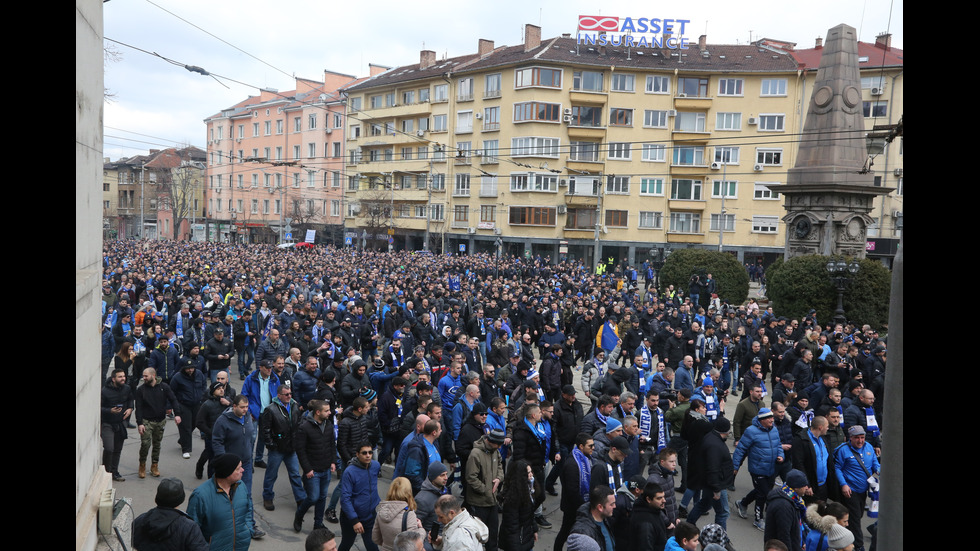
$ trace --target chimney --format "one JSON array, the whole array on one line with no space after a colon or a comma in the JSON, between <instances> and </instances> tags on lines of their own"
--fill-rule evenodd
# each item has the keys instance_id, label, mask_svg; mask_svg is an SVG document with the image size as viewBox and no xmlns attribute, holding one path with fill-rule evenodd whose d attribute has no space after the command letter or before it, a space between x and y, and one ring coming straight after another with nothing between
<instances>
[{"instance_id":1,"label":"chimney","mask_svg":"<svg viewBox=\"0 0 980 551\"><path fill-rule=\"evenodd\" d=\"M541 40L541 27L526 23L525 28L524 51L527 52L540 46Z\"/></svg>"},{"instance_id":2,"label":"chimney","mask_svg":"<svg viewBox=\"0 0 980 551\"><path fill-rule=\"evenodd\" d=\"M821 37L817 37L815 40L815 48L822 48L823 40L823 38Z\"/></svg>"},{"instance_id":3,"label":"chimney","mask_svg":"<svg viewBox=\"0 0 980 551\"><path fill-rule=\"evenodd\" d=\"M478 39L478 53L481 57L490 53L494 48L494 42L490 40L482 39Z\"/></svg>"},{"instance_id":4,"label":"chimney","mask_svg":"<svg viewBox=\"0 0 980 551\"><path fill-rule=\"evenodd\" d=\"M669 33L665 32L663 33L662 34L662 46L663 48L667 48L668 41L671 37L673 33Z\"/></svg>"},{"instance_id":5,"label":"chimney","mask_svg":"<svg viewBox=\"0 0 980 551\"><path fill-rule=\"evenodd\" d=\"M880 48L889 49L891 46L891 33L881 33L876 38L875 46Z\"/></svg>"},{"instance_id":6,"label":"chimney","mask_svg":"<svg viewBox=\"0 0 980 551\"><path fill-rule=\"evenodd\" d=\"M374 76L382 73L386 71L391 69L391 67L384 66L376 64L369 63L369 76Z\"/></svg>"},{"instance_id":7,"label":"chimney","mask_svg":"<svg viewBox=\"0 0 980 551\"><path fill-rule=\"evenodd\" d=\"M706 35L702 34L701 36L700 34L698 41L699 49L703 51L704 50L706 50Z\"/></svg>"},{"instance_id":8,"label":"chimney","mask_svg":"<svg viewBox=\"0 0 980 551\"><path fill-rule=\"evenodd\" d=\"M434 65L436 60L436 55L435 51L429 50L422 50L420 53L420 70L426 69Z\"/></svg>"}]
</instances>

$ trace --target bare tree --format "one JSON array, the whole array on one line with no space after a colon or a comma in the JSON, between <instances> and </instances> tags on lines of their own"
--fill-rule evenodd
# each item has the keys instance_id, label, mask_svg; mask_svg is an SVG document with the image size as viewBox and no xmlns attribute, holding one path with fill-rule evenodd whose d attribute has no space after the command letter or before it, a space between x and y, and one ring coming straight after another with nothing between
<instances>
[{"instance_id":1,"label":"bare tree","mask_svg":"<svg viewBox=\"0 0 980 551\"><path fill-rule=\"evenodd\" d=\"M173 218L173 239L178 240L183 223L188 220L194 207L194 199L202 188L205 167L203 163L198 161L185 160L165 174L166 179L163 183L162 194L171 210Z\"/></svg>"},{"instance_id":2,"label":"bare tree","mask_svg":"<svg viewBox=\"0 0 980 551\"><path fill-rule=\"evenodd\" d=\"M358 219L362 221L360 227L368 233L367 244L369 248L387 247L387 242L384 237L389 229L393 229L397 227L395 222L391 199L391 191L379 186L375 189L364 193L358 201L360 212Z\"/></svg>"}]
</instances>

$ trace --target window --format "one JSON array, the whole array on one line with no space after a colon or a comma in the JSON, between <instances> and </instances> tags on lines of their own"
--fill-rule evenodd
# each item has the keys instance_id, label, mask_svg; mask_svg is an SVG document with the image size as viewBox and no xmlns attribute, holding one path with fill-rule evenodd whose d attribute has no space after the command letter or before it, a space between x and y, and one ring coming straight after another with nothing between
<instances>
[{"instance_id":1,"label":"window","mask_svg":"<svg viewBox=\"0 0 980 551\"><path fill-rule=\"evenodd\" d=\"M430 92L428 88L423 88L418 90L419 100L420 104L421 103L429 102L430 98Z\"/></svg>"},{"instance_id":2,"label":"window","mask_svg":"<svg viewBox=\"0 0 980 551\"><path fill-rule=\"evenodd\" d=\"M361 134L361 130L360 125L351 125L350 128L350 137L351 139L355 139L360 138Z\"/></svg>"},{"instance_id":3,"label":"window","mask_svg":"<svg viewBox=\"0 0 980 551\"><path fill-rule=\"evenodd\" d=\"M270 201L268 200L263 200L263 214L267 214L266 215L270 213Z\"/></svg>"},{"instance_id":4,"label":"window","mask_svg":"<svg viewBox=\"0 0 980 551\"><path fill-rule=\"evenodd\" d=\"M743 79L731 78L723 78L719 80L718 96L743 96Z\"/></svg>"},{"instance_id":5,"label":"window","mask_svg":"<svg viewBox=\"0 0 980 551\"><path fill-rule=\"evenodd\" d=\"M443 102L448 101L448 84L441 84L433 86L433 102Z\"/></svg>"},{"instance_id":6,"label":"window","mask_svg":"<svg viewBox=\"0 0 980 551\"><path fill-rule=\"evenodd\" d=\"M784 123L785 115L781 114L760 114L759 118L758 127L758 131L784 131Z\"/></svg>"},{"instance_id":7,"label":"window","mask_svg":"<svg viewBox=\"0 0 980 551\"><path fill-rule=\"evenodd\" d=\"M445 191L445 174L432 174L432 191Z\"/></svg>"},{"instance_id":8,"label":"window","mask_svg":"<svg viewBox=\"0 0 980 551\"><path fill-rule=\"evenodd\" d=\"M473 111L461 111L457 113L456 129L456 133L467 133L472 132L473 122Z\"/></svg>"},{"instance_id":9,"label":"window","mask_svg":"<svg viewBox=\"0 0 980 551\"><path fill-rule=\"evenodd\" d=\"M482 205L480 213L480 222L485 223L495 223L496 219L496 205Z\"/></svg>"},{"instance_id":10,"label":"window","mask_svg":"<svg viewBox=\"0 0 980 551\"><path fill-rule=\"evenodd\" d=\"M470 197L470 174L456 174L454 190L453 191L453 196L460 197Z\"/></svg>"},{"instance_id":11,"label":"window","mask_svg":"<svg viewBox=\"0 0 980 551\"><path fill-rule=\"evenodd\" d=\"M258 186L258 174L254 173L252 175L251 183L251 187L253 188L257 188Z\"/></svg>"},{"instance_id":12,"label":"window","mask_svg":"<svg viewBox=\"0 0 980 551\"><path fill-rule=\"evenodd\" d=\"M883 89L885 85L885 81L883 76L874 76L870 77L861 77L861 89L870 89L874 88Z\"/></svg>"},{"instance_id":13,"label":"window","mask_svg":"<svg viewBox=\"0 0 980 551\"><path fill-rule=\"evenodd\" d=\"M441 221L445 218L444 214L444 210L445 206L441 204L434 204L429 206L429 216L431 220L437 220Z\"/></svg>"},{"instance_id":14,"label":"window","mask_svg":"<svg viewBox=\"0 0 980 551\"><path fill-rule=\"evenodd\" d=\"M424 146L419 146L416 151L418 159L423 160L427 159L429 151L428 152L428 147Z\"/></svg>"},{"instance_id":15,"label":"window","mask_svg":"<svg viewBox=\"0 0 980 551\"><path fill-rule=\"evenodd\" d=\"M706 118L706 114L702 112L678 112L675 118L674 130L684 132L705 132Z\"/></svg>"},{"instance_id":16,"label":"window","mask_svg":"<svg viewBox=\"0 0 980 551\"><path fill-rule=\"evenodd\" d=\"M614 108L610 108L610 125L617 126L632 126L633 111L632 109Z\"/></svg>"},{"instance_id":17,"label":"window","mask_svg":"<svg viewBox=\"0 0 980 551\"><path fill-rule=\"evenodd\" d=\"M362 158L362 154L360 149L353 149L349 151L349 164L355 164L360 163Z\"/></svg>"},{"instance_id":18,"label":"window","mask_svg":"<svg viewBox=\"0 0 980 551\"><path fill-rule=\"evenodd\" d=\"M595 142L590 142L574 141L570 143L569 156L570 160L576 161L599 162L599 144Z\"/></svg>"},{"instance_id":19,"label":"window","mask_svg":"<svg viewBox=\"0 0 980 551\"><path fill-rule=\"evenodd\" d=\"M863 104L863 113L865 117L887 117L887 101L865 101Z\"/></svg>"},{"instance_id":20,"label":"window","mask_svg":"<svg viewBox=\"0 0 980 551\"><path fill-rule=\"evenodd\" d=\"M415 103L415 92L416 91L412 90L402 92L402 103L405 105L410 105Z\"/></svg>"},{"instance_id":21,"label":"window","mask_svg":"<svg viewBox=\"0 0 980 551\"><path fill-rule=\"evenodd\" d=\"M255 136L259 136L259 123L255 122L257 123L253 123L253 137Z\"/></svg>"},{"instance_id":22,"label":"window","mask_svg":"<svg viewBox=\"0 0 980 551\"><path fill-rule=\"evenodd\" d=\"M708 78L679 77L678 80L678 88L677 92L679 97L708 97Z\"/></svg>"},{"instance_id":23,"label":"window","mask_svg":"<svg viewBox=\"0 0 980 551\"><path fill-rule=\"evenodd\" d=\"M362 108L362 97L350 97L350 107L352 111L360 111Z\"/></svg>"},{"instance_id":24,"label":"window","mask_svg":"<svg viewBox=\"0 0 980 551\"><path fill-rule=\"evenodd\" d=\"M608 144L608 149L607 158L611 160L631 160L631 144L626 142L612 142Z\"/></svg>"},{"instance_id":25,"label":"window","mask_svg":"<svg viewBox=\"0 0 980 551\"><path fill-rule=\"evenodd\" d=\"M628 211L622 210L605 210L605 225L611 227L628 227Z\"/></svg>"},{"instance_id":26,"label":"window","mask_svg":"<svg viewBox=\"0 0 980 551\"><path fill-rule=\"evenodd\" d=\"M593 230L596 225L598 215L596 208L568 208L567 212L565 229L584 229Z\"/></svg>"},{"instance_id":27,"label":"window","mask_svg":"<svg viewBox=\"0 0 980 551\"><path fill-rule=\"evenodd\" d=\"M352 175L353 176L348 176L348 191L356 191L359 185L358 178Z\"/></svg>"},{"instance_id":28,"label":"window","mask_svg":"<svg viewBox=\"0 0 980 551\"><path fill-rule=\"evenodd\" d=\"M239 139L244 138L245 130L245 128L243 124L242 125L238 125L238 137Z\"/></svg>"},{"instance_id":29,"label":"window","mask_svg":"<svg viewBox=\"0 0 980 551\"><path fill-rule=\"evenodd\" d=\"M701 195L702 181L689 179L673 179L671 187L671 199L676 200L701 200Z\"/></svg>"},{"instance_id":30,"label":"window","mask_svg":"<svg viewBox=\"0 0 980 551\"><path fill-rule=\"evenodd\" d=\"M499 140L485 140L483 143L483 152L482 163L487 164L496 163L498 162L499 146Z\"/></svg>"},{"instance_id":31,"label":"window","mask_svg":"<svg viewBox=\"0 0 980 551\"><path fill-rule=\"evenodd\" d=\"M315 172L313 171L309 171L308 169L307 174L307 187L311 188L316 186L315 185L316 181Z\"/></svg>"},{"instance_id":32,"label":"window","mask_svg":"<svg viewBox=\"0 0 980 551\"><path fill-rule=\"evenodd\" d=\"M640 194L643 195L664 196L664 178L642 178L641 183Z\"/></svg>"},{"instance_id":33,"label":"window","mask_svg":"<svg viewBox=\"0 0 980 551\"><path fill-rule=\"evenodd\" d=\"M300 177L300 173L296 173L292 175L293 177L293 187L296 188L300 187L300 182L301 178Z\"/></svg>"},{"instance_id":34,"label":"window","mask_svg":"<svg viewBox=\"0 0 980 551\"><path fill-rule=\"evenodd\" d=\"M644 110L644 127L653 128L667 128L667 110Z\"/></svg>"},{"instance_id":35,"label":"window","mask_svg":"<svg viewBox=\"0 0 980 551\"><path fill-rule=\"evenodd\" d=\"M433 115L433 132L445 132L447 129L447 115L443 114L444 115Z\"/></svg>"},{"instance_id":36,"label":"window","mask_svg":"<svg viewBox=\"0 0 980 551\"><path fill-rule=\"evenodd\" d=\"M756 150L757 154L756 163L766 166L781 166L782 149L764 149L760 148Z\"/></svg>"},{"instance_id":37,"label":"window","mask_svg":"<svg viewBox=\"0 0 980 551\"><path fill-rule=\"evenodd\" d=\"M499 105L494 107L488 107L484 108L483 129L485 131L499 130L500 124L500 109Z\"/></svg>"},{"instance_id":38,"label":"window","mask_svg":"<svg viewBox=\"0 0 980 551\"><path fill-rule=\"evenodd\" d=\"M293 159L299 159L300 157L300 146L298 145L294 145L293 148Z\"/></svg>"},{"instance_id":39,"label":"window","mask_svg":"<svg viewBox=\"0 0 980 551\"><path fill-rule=\"evenodd\" d=\"M341 172L333 172L331 180L331 187L340 189L341 184Z\"/></svg>"},{"instance_id":40,"label":"window","mask_svg":"<svg viewBox=\"0 0 980 551\"><path fill-rule=\"evenodd\" d=\"M732 199L737 199L737 181L728 181L714 180L712 184L712 198L721 198L723 193L725 198Z\"/></svg>"},{"instance_id":41,"label":"window","mask_svg":"<svg viewBox=\"0 0 980 551\"><path fill-rule=\"evenodd\" d=\"M628 176L611 176L607 178L606 187L606 193L619 194L629 194L629 187L630 181Z\"/></svg>"},{"instance_id":42,"label":"window","mask_svg":"<svg viewBox=\"0 0 980 551\"><path fill-rule=\"evenodd\" d=\"M716 130L723 131L741 131L741 113L735 112L719 112L716 116Z\"/></svg>"},{"instance_id":43,"label":"window","mask_svg":"<svg viewBox=\"0 0 980 551\"><path fill-rule=\"evenodd\" d=\"M537 121L560 122L560 104L536 102L523 102L514 105L514 122Z\"/></svg>"},{"instance_id":44,"label":"window","mask_svg":"<svg viewBox=\"0 0 980 551\"><path fill-rule=\"evenodd\" d=\"M468 78L459 79L457 86L457 101L469 101L473 99L473 87L474 81L472 77Z\"/></svg>"},{"instance_id":45,"label":"window","mask_svg":"<svg viewBox=\"0 0 980 551\"><path fill-rule=\"evenodd\" d=\"M652 75L653 76L647 76L646 83L646 93L667 94L669 93L669 77Z\"/></svg>"},{"instance_id":46,"label":"window","mask_svg":"<svg viewBox=\"0 0 980 551\"><path fill-rule=\"evenodd\" d=\"M709 231L719 231L719 228L723 228L723 232L734 232L735 220L735 214L710 214Z\"/></svg>"},{"instance_id":47,"label":"window","mask_svg":"<svg viewBox=\"0 0 980 551\"><path fill-rule=\"evenodd\" d=\"M898 177L897 180L896 186L896 190L895 192L897 196L903 196L904 194L904 186L903 177Z\"/></svg>"},{"instance_id":48,"label":"window","mask_svg":"<svg viewBox=\"0 0 980 551\"><path fill-rule=\"evenodd\" d=\"M562 72L560 69L555 69L540 67L532 67L530 68L519 69L515 71L515 88L536 87L541 87L560 88Z\"/></svg>"},{"instance_id":49,"label":"window","mask_svg":"<svg viewBox=\"0 0 980 551\"><path fill-rule=\"evenodd\" d=\"M393 91L385 94L385 107L391 107L396 105L396 93Z\"/></svg>"},{"instance_id":50,"label":"window","mask_svg":"<svg viewBox=\"0 0 980 551\"><path fill-rule=\"evenodd\" d=\"M558 180L557 175L549 174L521 173L515 173L510 175L510 190L513 192L557 192Z\"/></svg>"},{"instance_id":51,"label":"window","mask_svg":"<svg viewBox=\"0 0 980 551\"><path fill-rule=\"evenodd\" d=\"M500 73L485 75L485 85L484 98L493 98L500 97L501 93L501 88L502 76Z\"/></svg>"},{"instance_id":52,"label":"window","mask_svg":"<svg viewBox=\"0 0 980 551\"><path fill-rule=\"evenodd\" d=\"M302 131L302 125L301 121L302 121L301 117L294 117L294 132L298 132ZM314 122L315 125L315 116L313 120Z\"/></svg>"},{"instance_id":53,"label":"window","mask_svg":"<svg viewBox=\"0 0 980 551\"><path fill-rule=\"evenodd\" d=\"M662 229L663 213L655 211L639 211L639 229Z\"/></svg>"},{"instance_id":54,"label":"window","mask_svg":"<svg viewBox=\"0 0 980 551\"><path fill-rule=\"evenodd\" d=\"M437 145L434 149L433 154L433 160L437 162L443 162L446 160L446 156L445 149L441 146Z\"/></svg>"},{"instance_id":55,"label":"window","mask_svg":"<svg viewBox=\"0 0 980 551\"><path fill-rule=\"evenodd\" d=\"M224 176L219 174L218 176L217 174L217 188L220 189L222 188L223 177Z\"/></svg>"},{"instance_id":56,"label":"window","mask_svg":"<svg viewBox=\"0 0 980 551\"><path fill-rule=\"evenodd\" d=\"M415 120L413 119L406 119L402 121L402 125L401 131L404 133L410 133L414 132L414 128Z\"/></svg>"},{"instance_id":57,"label":"window","mask_svg":"<svg viewBox=\"0 0 980 551\"><path fill-rule=\"evenodd\" d=\"M739 160L739 147L725 146L716 146L714 149L714 162L722 163L732 165L738 164Z\"/></svg>"},{"instance_id":58,"label":"window","mask_svg":"<svg viewBox=\"0 0 980 551\"><path fill-rule=\"evenodd\" d=\"M600 92L603 91L603 73L592 71L575 71L573 74L573 90Z\"/></svg>"},{"instance_id":59,"label":"window","mask_svg":"<svg viewBox=\"0 0 980 551\"><path fill-rule=\"evenodd\" d=\"M269 174L264 174L264 187L268 188L271 187L271 175Z\"/></svg>"},{"instance_id":60,"label":"window","mask_svg":"<svg viewBox=\"0 0 980 551\"><path fill-rule=\"evenodd\" d=\"M522 156L549 157L558 158L560 141L558 138L536 137L517 137L512 139L512 151L511 155L515 157Z\"/></svg>"},{"instance_id":61,"label":"window","mask_svg":"<svg viewBox=\"0 0 980 551\"><path fill-rule=\"evenodd\" d=\"M670 224L669 231L677 233L701 233L700 226L700 220L701 216L699 213L673 212L670 215Z\"/></svg>"},{"instance_id":62,"label":"window","mask_svg":"<svg viewBox=\"0 0 980 551\"><path fill-rule=\"evenodd\" d=\"M642 144L642 160L650 162L665 162L665 153L666 149L664 144Z\"/></svg>"},{"instance_id":63,"label":"window","mask_svg":"<svg viewBox=\"0 0 980 551\"><path fill-rule=\"evenodd\" d=\"M276 119L276 134L283 134L284 128L283 121L282 119L278 119L277 121Z\"/></svg>"},{"instance_id":64,"label":"window","mask_svg":"<svg viewBox=\"0 0 980 551\"><path fill-rule=\"evenodd\" d=\"M787 79L762 79L761 86L761 96L765 97L768 96L787 96Z\"/></svg>"},{"instance_id":65,"label":"window","mask_svg":"<svg viewBox=\"0 0 980 551\"><path fill-rule=\"evenodd\" d=\"M573 106L571 109L571 117L570 126L602 127L602 107Z\"/></svg>"},{"instance_id":66,"label":"window","mask_svg":"<svg viewBox=\"0 0 980 551\"><path fill-rule=\"evenodd\" d=\"M359 213L360 209L359 205L357 203L349 202L347 205L347 218L353 218Z\"/></svg>"},{"instance_id":67,"label":"window","mask_svg":"<svg viewBox=\"0 0 980 551\"><path fill-rule=\"evenodd\" d=\"M276 147L275 158L277 160L283 160L283 150L282 146L278 146Z\"/></svg>"},{"instance_id":68,"label":"window","mask_svg":"<svg viewBox=\"0 0 980 551\"><path fill-rule=\"evenodd\" d=\"M258 200L256 199L252 199L251 202L251 213L253 214L257 214L258 212Z\"/></svg>"},{"instance_id":69,"label":"window","mask_svg":"<svg viewBox=\"0 0 980 551\"><path fill-rule=\"evenodd\" d=\"M333 117L333 128L338 128L342 127L343 123L343 117L340 113L335 113Z\"/></svg>"},{"instance_id":70,"label":"window","mask_svg":"<svg viewBox=\"0 0 980 551\"><path fill-rule=\"evenodd\" d=\"M764 184L756 183L754 186L754 199L761 200L778 200L779 196L778 192L772 191L768 186Z\"/></svg>"},{"instance_id":71,"label":"window","mask_svg":"<svg viewBox=\"0 0 980 551\"><path fill-rule=\"evenodd\" d=\"M695 147L674 147L673 152L673 160L672 165L677 166L699 166L704 165L704 146L697 146Z\"/></svg>"},{"instance_id":72,"label":"window","mask_svg":"<svg viewBox=\"0 0 980 551\"><path fill-rule=\"evenodd\" d=\"M468 205L455 205L453 208L453 223L461 223L465 226L468 221L469 209Z\"/></svg>"},{"instance_id":73,"label":"window","mask_svg":"<svg viewBox=\"0 0 980 551\"><path fill-rule=\"evenodd\" d=\"M383 97L380 95L377 95L369 97L369 107L372 109L382 108L383 104Z\"/></svg>"},{"instance_id":74,"label":"window","mask_svg":"<svg viewBox=\"0 0 980 551\"><path fill-rule=\"evenodd\" d=\"M264 134L268 136L269 135L271 135L271 121L265 121L264 124L264 130L265 130Z\"/></svg>"},{"instance_id":75,"label":"window","mask_svg":"<svg viewBox=\"0 0 980 551\"><path fill-rule=\"evenodd\" d=\"M410 146L405 148L401 148L400 154L402 160L410 160L413 158L413 154L414 150Z\"/></svg>"},{"instance_id":76,"label":"window","mask_svg":"<svg viewBox=\"0 0 980 551\"><path fill-rule=\"evenodd\" d=\"M769 216L753 215L752 220L752 233L776 233L778 230L779 216Z\"/></svg>"},{"instance_id":77,"label":"window","mask_svg":"<svg viewBox=\"0 0 980 551\"><path fill-rule=\"evenodd\" d=\"M497 197L497 177L492 175L483 175L481 178L481 185L479 195L482 197Z\"/></svg>"},{"instance_id":78,"label":"window","mask_svg":"<svg viewBox=\"0 0 980 551\"><path fill-rule=\"evenodd\" d=\"M557 209L553 207L509 207L509 223L512 225L529 225L556 226Z\"/></svg>"},{"instance_id":79,"label":"window","mask_svg":"<svg viewBox=\"0 0 980 551\"><path fill-rule=\"evenodd\" d=\"M370 136L380 136L384 134L384 132L382 124L370 124Z\"/></svg>"},{"instance_id":80,"label":"window","mask_svg":"<svg viewBox=\"0 0 980 551\"><path fill-rule=\"evenodd\" d=\"M632 74L614 73L611 79L611 87L613 91L632 92L635 90L635 75Z\"/></svg>"}]
</instances>

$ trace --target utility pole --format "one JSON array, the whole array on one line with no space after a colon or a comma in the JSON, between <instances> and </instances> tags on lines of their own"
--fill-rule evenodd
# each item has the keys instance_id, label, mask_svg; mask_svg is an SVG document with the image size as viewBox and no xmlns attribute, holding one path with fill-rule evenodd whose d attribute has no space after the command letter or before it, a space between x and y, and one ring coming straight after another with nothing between
<instances>
[{"instance_id":1,"label":"utility pole","mask_svg":"<svg viewBox=\"0 0 980 551\"><path fill-rule=\"evenodd\" d=\"M594 235L593 262L597 264L601 258L600 232L602 219L603 191L604 185L602 172L600 170L599 174L597 194L598 196Z\"/></svg>"},{"instance_id":2,"label":"utility pole","mask_svg":"<svg viewBox=\"0 0 980 551\"><path fill-rule=\"evenodd\" d=\"M144 230L145 223L144 218L144 208L145 198L144 191L145 169L145 163L143 163L141 167L140 184L141 195L140 216L140 222L139 233L140 239L145 239Z\"/></svg>"},{"instance_id":3,"label":"utility pole","mask_svg":"<svg viewBox=\"0 0 980 551\"><path fill-rule=\"evenodd\" d=\"M428 252L429 250L430 226L432 203L431 199L432 181L432 172L433 168L431 156L429 156L429 173L426 178L427 200L427 205L425 234L423 246L423 251Z\"/></svg>"}]
</instances>

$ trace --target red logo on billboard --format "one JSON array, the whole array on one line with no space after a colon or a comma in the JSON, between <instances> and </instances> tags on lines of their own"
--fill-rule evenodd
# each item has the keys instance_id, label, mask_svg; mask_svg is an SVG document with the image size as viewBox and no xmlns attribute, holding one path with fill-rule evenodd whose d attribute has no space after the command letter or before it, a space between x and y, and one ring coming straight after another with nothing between
<instances>
[{"instance_id":1,"label":"red logo on billboard","mask_svg":"<svg viewBox=\"0 0 980 551\"><path fill-rule=\"evenodd\" d=\"M606 16L593 16L584 15L579 16L578 31L612 31L614 32L619 30L619 18Z\"/></svg>"}]
</instances>

